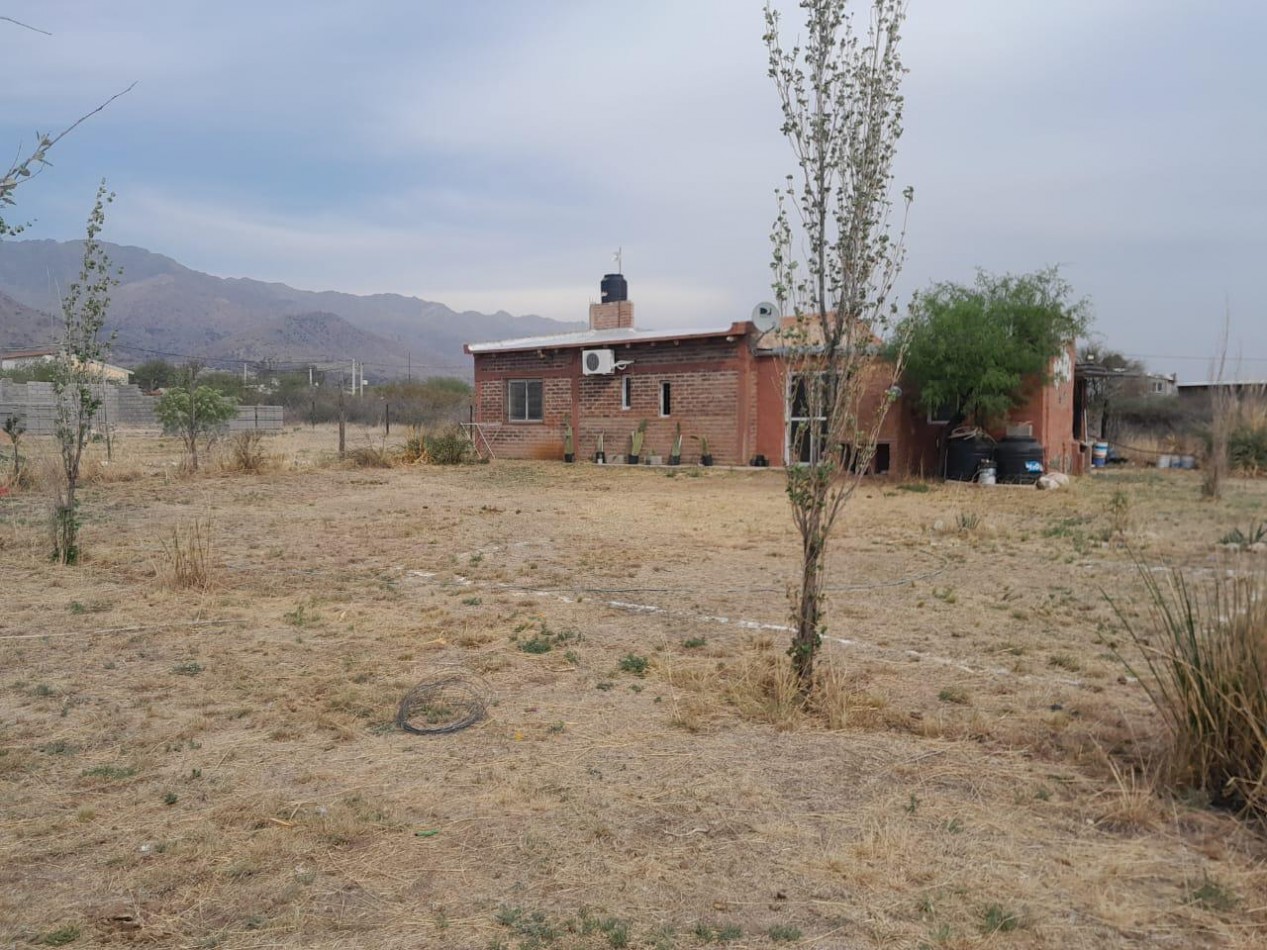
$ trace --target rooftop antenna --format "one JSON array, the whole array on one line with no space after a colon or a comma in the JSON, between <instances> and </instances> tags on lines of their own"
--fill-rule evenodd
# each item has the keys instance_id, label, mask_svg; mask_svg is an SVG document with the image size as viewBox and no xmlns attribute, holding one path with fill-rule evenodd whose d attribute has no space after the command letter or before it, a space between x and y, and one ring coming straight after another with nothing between
<instances>
[{"instance_id":1,"label":"rooftop antenna","mask_svg":"<svg viewBox=\"0 0 1267 950\"><path fill-rule=\"evenodd\" d=\"M619 274L623 274L623 268L622 263L623 255L622 248L618 247L612 256L616 266L615 271Z\"/></svg>"}]
</instances>

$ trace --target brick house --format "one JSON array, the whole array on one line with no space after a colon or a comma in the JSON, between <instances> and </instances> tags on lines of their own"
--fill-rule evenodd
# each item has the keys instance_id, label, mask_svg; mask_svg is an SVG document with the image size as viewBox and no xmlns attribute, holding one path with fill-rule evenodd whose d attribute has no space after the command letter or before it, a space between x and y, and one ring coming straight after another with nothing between
<instances>
[{"instance_id":1,"label":"brick house","mask_svg":"<svg viewBox=\"0 0 1267 950\"><path fill-rule=\"evenodd\" d=\"M601 303L590 304L589 328L578 332L465 345L474 362L474 399L471 426L477 449L498 458L562 459L565 427L570 422L577 459L593 458L601 432L608 462L621 461L630 450L630 436L642 421L647 422L642 456L668 458L679 423L683 436L682 462L698 461L702 435L717 465L745 465L760 457L777 466L789 463L797 427L816 428L801 387L786 379L785 366L772 339L749 320L693 329L637 330L624 276L614 273L603 278ZM879 435L873 471L935 474L947 426L917 410L910 395L904 395L891 407ZM1034 386L1028 404L1011 418L1028 422L1047 450L1052 468L1074 468L1072 386L1059 378L1050 386ZM888 393L888 375L878 371L864 398L864 414ZM802 455L818 452L821 447L815 437L800 440Z\"/></svg>"}]
</instances>

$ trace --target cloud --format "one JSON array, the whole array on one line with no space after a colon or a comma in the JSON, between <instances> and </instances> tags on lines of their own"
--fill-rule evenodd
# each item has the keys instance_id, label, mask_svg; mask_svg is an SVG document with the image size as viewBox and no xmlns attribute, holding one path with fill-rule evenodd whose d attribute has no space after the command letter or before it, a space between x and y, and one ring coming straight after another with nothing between
<instances>
[{"instance_id":1,"label":"cloud","mask_svg":"<svg viewBox=\"0 0 1267 950\"><path fill-rule=\"evenodd\" d=\"M54 170L22 191L20 214L39 219L33 236L76 237L101 174L120 192L107 232L211 272L281 280L306 288L413 293L457 305L577 318L616 246L622 245L641 323L662 326L740 318L767 296L772 189L793 166L765 69L760 2L655 0L623 5L564 0L463 4L385 0L368 5L224 2L214 5L46 0L31 13L54 37L1 32L0 145L69 121L134 78L138 89L58 145ZM1024 271L1063 261L1078 290L1093 297L1110 346L1189 353L1208 347L1210 319L1229 293L1247 354L1267 356L1267 326L1253 281L1267 248L1260 222L1267 214L1267 126L1254 120L1267 73L1256 42L1267 30L1267 7L1244 0L1224 0L1216 14L1182 0L975 0L973 4L913 3L905 31L906 131L898 152L897 181L916 186L903 294L936 279L970 279L973 267ZM800 15L794 0L782 0L790 35Z\"/></svg>"}]
</instances>

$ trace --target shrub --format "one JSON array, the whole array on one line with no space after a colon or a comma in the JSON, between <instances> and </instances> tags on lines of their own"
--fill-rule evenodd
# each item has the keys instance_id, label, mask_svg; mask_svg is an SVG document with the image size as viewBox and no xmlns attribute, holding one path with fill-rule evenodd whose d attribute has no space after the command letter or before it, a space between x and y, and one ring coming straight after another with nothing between
<instances>
[{"instance_id":1,"label":"shrub","mask_svg":"<svg viewBox=\"0 0 1267 950\"><path fill-rule=\"evenodd\" d=\"M437 435L425 437L423 441L427 457L431 463L441 465L457 465L469 461L471 445L469 440L460 428L455 427Z\"/></svg>"},{"instance_id":2,"label":"shrub","mask_svg":"<svg viewBox=\"0 0 1267 950\"><path fill-rule=\"evenodd\" d=\"M1230 468L1239 474L1256 475L1267 473L1267 427L1255 427L1248 425L1240 425L1229 434L1228 447Z\"/></svg>"},{"instance_id":3,"label":"shrub","mask_svg":"<svg viewBox=\"0 0 1267 950\"><path fill-rule=\"evenodd\" d=\"M261 431L252 429L239 432L232 436L230 443L230 468L235 471L257 474L264 470L267 460L263 447L264 436Z\"/></svg>"},{"instance_id":4,"label":"shrub","mask_svg":"<svg viewBox=\"0 0 1267 950\"><path fill-rule=\"evenodd\" d=\"M1144 660L1140 680L1167 727L1168 746L1161 778L1173 787L1201 789L1215 805L1233 807L1259 819L1267 817L1267 574L1260 572L1216 580L1203 596L1194 591L1178 569L1161 580L1140 564L1140 570L1150 601L1150 625L1146 630L1132 624L1115 604L1116 613Z\"/></svg>"}]
</instances>

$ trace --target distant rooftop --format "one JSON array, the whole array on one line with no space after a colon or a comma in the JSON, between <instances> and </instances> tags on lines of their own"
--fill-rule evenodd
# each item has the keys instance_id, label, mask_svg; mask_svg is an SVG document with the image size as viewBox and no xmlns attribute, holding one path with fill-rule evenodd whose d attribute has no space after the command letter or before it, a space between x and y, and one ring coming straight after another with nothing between
<instances>
[{"instance_id":1,"label":"distant rooftop","mask_svg":"<svg viewBox=\"0 0 1267 950\"><path fill-rule=\"evenodd\" d=\"M1267 379L1223 379L1225 380L1184 382L1176 384L1178 389L1191 388L1208 388L1217 386L1256 387L1267 388Z\"/></svg>"}]
</instances>

